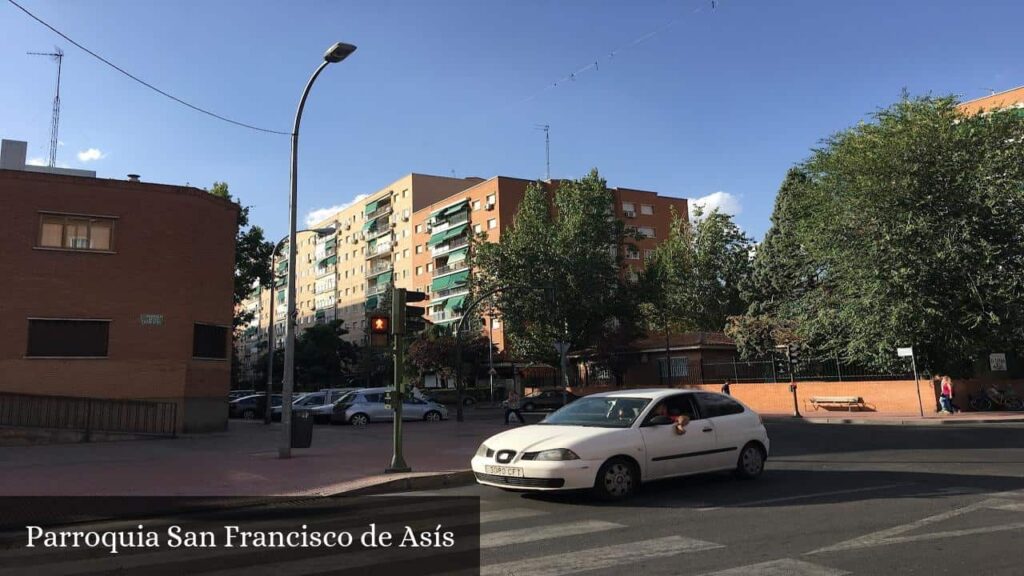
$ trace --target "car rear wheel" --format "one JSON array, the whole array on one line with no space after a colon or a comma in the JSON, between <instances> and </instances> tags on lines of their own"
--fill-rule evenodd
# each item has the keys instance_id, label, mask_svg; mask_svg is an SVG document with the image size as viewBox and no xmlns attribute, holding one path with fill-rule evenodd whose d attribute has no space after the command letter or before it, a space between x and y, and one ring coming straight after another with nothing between
<instances>
[{"instance_id":1,"label":"car rear wheel","mask_svg":"<svg viewBox=\"0 0 1024 576\"><path fill-rule=\"evenodd\" d=\"M631 495L635 490L639 482L639 475L635 466L625 458L612 458L603 464L598 471L593 491L596 496L603 500L621 500Z\"/></svg>"},{"instance_id":2,"label":"car rear wheel","mask_svg":"<svg viewBox=\"0 0 1024 576\"><path fill-rule=\"evenodd\" d=\"M752 479L760 476L764 469L765 457L763 450L758 444L751 442L744 446L738 457L736 471L737 476L744 479Z\"/></svg>"},{"instance_id":3,"label":"car rear wheel","mask_svg":"<svg viewBox=\"0 0 1024 576\"><path fill-rule=\"evenodd\" d=\"M424 420L431 422L437 422L442 419L441 415L438 411L432 410L427 412L424 416Z\"/></svg>"},{"instance_id":4,"label":"car rear wheel","mask_svg":"<svg viewBox=\"0 0 1024 576\"><path fill-rule=\"evenodd\" d=\"M366 414L360 413L356 413L349 419L349 423L354 426L366 426L369 422L369 418Z\"/></svg>"},{"instance_id":5,"label":"car rear wheel","mask_svg":"<svg viewBox=\"0 0 1024 576\"><path fill-rule=\"evenodd\" d=\"M250 420L255 419L255 410L250 408L245 410L242 415L243 419Z\"/></svg>"}]
</instances>

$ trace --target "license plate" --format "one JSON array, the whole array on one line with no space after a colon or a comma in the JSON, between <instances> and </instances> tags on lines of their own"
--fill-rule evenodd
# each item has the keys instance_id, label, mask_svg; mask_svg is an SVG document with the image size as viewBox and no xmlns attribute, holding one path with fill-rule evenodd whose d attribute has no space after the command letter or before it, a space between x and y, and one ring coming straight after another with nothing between
<instances>
[{"instance_id":1,"label":"license plate","mask_svg":"<svg viewBox=\"0 0 1024 576\"><path fill-rule=\"evenodd\" d=\"M486 473L500 476L523 477L523 469L516 467L500 466L486 465L485 468Z\"/></svg>"}]
</instances>

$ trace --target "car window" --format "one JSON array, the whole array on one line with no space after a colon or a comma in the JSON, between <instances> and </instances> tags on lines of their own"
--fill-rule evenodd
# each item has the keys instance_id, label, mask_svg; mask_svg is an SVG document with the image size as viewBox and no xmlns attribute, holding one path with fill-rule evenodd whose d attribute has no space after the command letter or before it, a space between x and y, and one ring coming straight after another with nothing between
<instances>
[{"instance_id":1,"label":"car window","mask_svg":"<svg viewBox=\"0 0 1024 576\"><path fill-rule=\"evenodd\" d=\"M335 404L340 404L349 403L353 402L356 398L357 394L353 392L349 392L340 396L335 402Z\"/></svg>"},{"instance_id":2,"label":"car window","mask_svg":"<svg viewBox=\"0 0 1024 576\"><path fill-rule=\"evenodd\" d=\"M691 398L691 394L679 394L664 399L654 406L645 419L644 426L649 425L651 419L663 413L672 418L682 415L686 416L691 419L699 419ZM660 410L663 405L665 410Z\"/></svg>"},{"instance_id":3,"label":"car window","mask_svg":"<svg viewBox=\"0 0 1024 576\"><path fill-rule=\"evenodd\" d=\"M561 408L547 417L540 425L571 425L616 428L629 428L650 400L642 398L622 397L587 397L578 400Z\"/></svg>"},{"instance_id":4,"label":"car window","mask_svg":"<svg viewBox=\"0 0 1024 576\"><path fill-rule=\"evenodd\" d=\"M383 394L379 393L375 393L371 394L364 394L364 397L367 403L379 403L383 402Z\"/></svg>"},{"instance_id":5,"label":"car window","mask_svg":"<svg viewBox=\"0 0 1024 576\"><path fill-rule=\"evenodd\" d=\"M410 397L405 399L405 403L412 404L426 404L423 401L414 397Z\"/></svg>"},{"instance_id":6,"label":"car window","mask_svg":"<svg viewBox=\"0 0 1024 576\"><path fill-rule=\"evenodd\" d=\"M723 395L702 392L695 394L702 413L705 417L710 418L740 413L744 412L744 407L737 402Z\"/></svg>"}]
</instances>

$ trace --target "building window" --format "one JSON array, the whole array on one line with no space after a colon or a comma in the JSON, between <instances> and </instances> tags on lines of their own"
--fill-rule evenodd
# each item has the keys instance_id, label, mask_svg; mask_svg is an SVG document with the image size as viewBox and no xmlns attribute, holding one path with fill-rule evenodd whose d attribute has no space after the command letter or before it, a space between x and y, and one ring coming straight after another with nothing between
<instances>
[{"instance_id":1,"label":"building window","mask_svg":"<svg viewBox=\"0 0 1024 576\"><path fill-rule=\"evenodd\" d=\"M416 269L416 275L419 275L423 273L423 267L421 266L417 266Z\"/></svg>"},{"instance_id":2,"label":"building window","mask_svg":"<svg viewBox=\"0 0 1024 576\"><path fill-rule=\"evenodd\" d=\"M422 253L424 249L423 245L417 245L415 249L415 253L418 254Z\"/></svg>"},{"instance_id":3,"label":"building window","mask_svg":"<svg viewBox=\"0 0 1024 576\"><path fill-rule=\"evenodd\" d=\"M641 214L644 215L653 215L654 211L653 205L643 204L641 206Z\"/></svg>"},{"instance_id":4,"label":"building window","mask_svg":"<svg viewBox=\"0 0 1024 576\"><path fill-rule=\"evenodd\" d=\"M646 238L655 238L655 231L653 227L640 226L636 230L637 234L641 237Z\"/></svg>"},{"instance_id":5,"label":"building window","mask_svg":"<svg viewBox=\"0 0 1024 576\"><path fill-rule=\"evenodd\" d=\"M429 262L426 266L426 270L427 272L431 272L433 269L433 265L430 263Z\"/></svg>"},{"instance_id":6,"label":"building window","mask_svg":"<svg viewBox=\"0 0 1024 576\"><path fill-rule=\"evenodd\" d=\"M491 194L486 197L486 201L487 203L492 205L496 203L496 198L495 194Z\"/></svg>"},{"instance_id":7,"label":"building window","mask_svg":"<svg viewBox=\"0 0 1024 576\"><path fill-rule=\"evenodd\" d=\"M402 254L404 258L408 258L409 256L409 251L408 249L404 249L402 253Z\"/></svg>"},{"instance_id":8,"label":"building window","mask_svg":"<svg viewBox=\"0 0 1024 576\"><path fill-rule=\"evenodd\" d=\"M80 250L113 251L114 218L102 217L48 214L41 214L38 241L38 247Z\"/></svg>"},{"instance_id":9,"label":"building window","mask_svg":"<svg viewBox=\"0 0 1024 576\"><path fill-rule=\"evenodd\" d=\"M194 324L193 355L194 358L210 359L227 359L228 341L228 328L223 326L200 324Z\"/></svg>"},{"instance_id":10,"label":"building window","mask_svg":"<svg viewBox=\"0 0 1024 576\"><path fill-rule=\"evenodd\" d=\"M653 256L655 251L652 249L645 249L644 252L644 260L646 261L650 261L650 260Z\"/></svg>"},{"instance_id":11,"label":"building window","mask_svg":"<svg viewBox=\"0 0 1024 576\"><path fill-rule=\"evenodd\" d=\"M489 219L487 223L488 225L488 229L493 229L497 227L496 219Z\"/></svg>"},{"instance_id":12,"label":"building window","mask_svg":"<svg viewBox=\"0 0 1024 576\"><path fill-rule=\"evenodd\" d=\"M108 357L109 326L110 322L105 320L48 319L28 319L29 329L26 357Z\"/></svg>"},{"instance_id":13,"label":"building window","mask_svg":"<svg viewBox=\"0 0 1024 576\"><path fill-rule=\"evenodd\" d=\"M416 224L415 231L417 233L422 233L423 231L423 226L422 224L418 224L417 226Z\"/></svg>"},{"instance_id":14,"label":"building window","mask_svg":"<svg viewBox=\"0 0 1024 576\"><path fill-rule=\"evenodd\" d=\"M627 247L625 253L626 259L635 260L640 260L640 254L638 250L634 247Z\"/></svg>"},{"instance_id":15,"label":"building window","mask_svg":"<svg viewBox=\"0 0 1024 576\"><path fill-rule=\"evenodd\" d=\"M688 377L688 365L686 357L671 357L671 377ZM663 357L658 359L658 366L659 376L663 378L667 377L666 370L666 359Z\"/></svg>"},{"instance_id":16,"label":"building window","mask_svg":"<svg viewBox=\"0 0 1024 576\"><path fill-rule=\"evenodd\" d=\"M482 230L482 226L479 224L474 224L473 229L474 233L480 233Z\"/></svg>"},{"instance_id":17,"label":"building window","mask_svg":"<svg viewBox=\"0 0 1024 576\"><path fill-rule=\"evenodd\" d=\"M472 202L472 209L475 211L480 209L481 205L480 201L478 200Z\"/></svg>"},{"instance_id":18,"label":"building window","mask_svg":"<svg viewBox=\"0 0 1024 576\"><path fill-rule=\"evenodd\" d=\"M635 204L631 202L622 202L622 208L624 212L630 212L635 213Z\"/></svg>"}]
</instances>

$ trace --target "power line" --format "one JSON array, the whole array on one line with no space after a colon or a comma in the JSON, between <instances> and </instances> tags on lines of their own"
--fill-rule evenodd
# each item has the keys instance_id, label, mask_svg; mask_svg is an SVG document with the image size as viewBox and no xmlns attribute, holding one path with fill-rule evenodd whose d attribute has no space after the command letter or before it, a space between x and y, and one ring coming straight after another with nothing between
<instances>
[{"instance_id":1,"label":"power line","mask_svg":"<svg viewBox=\"0 0 1024 576\"><path fill-rule=\"evenodd\" d=\"M80 49L131 79L170 99L196 111L231 124L257 131L281 135L291 135L291 132L273 130L255 126L234 120L204 109L183 100L162 90L135 76L72 39L35 15L13 0L8 0L8 2L39 23Z\"/></svg>"}]
</instances>

